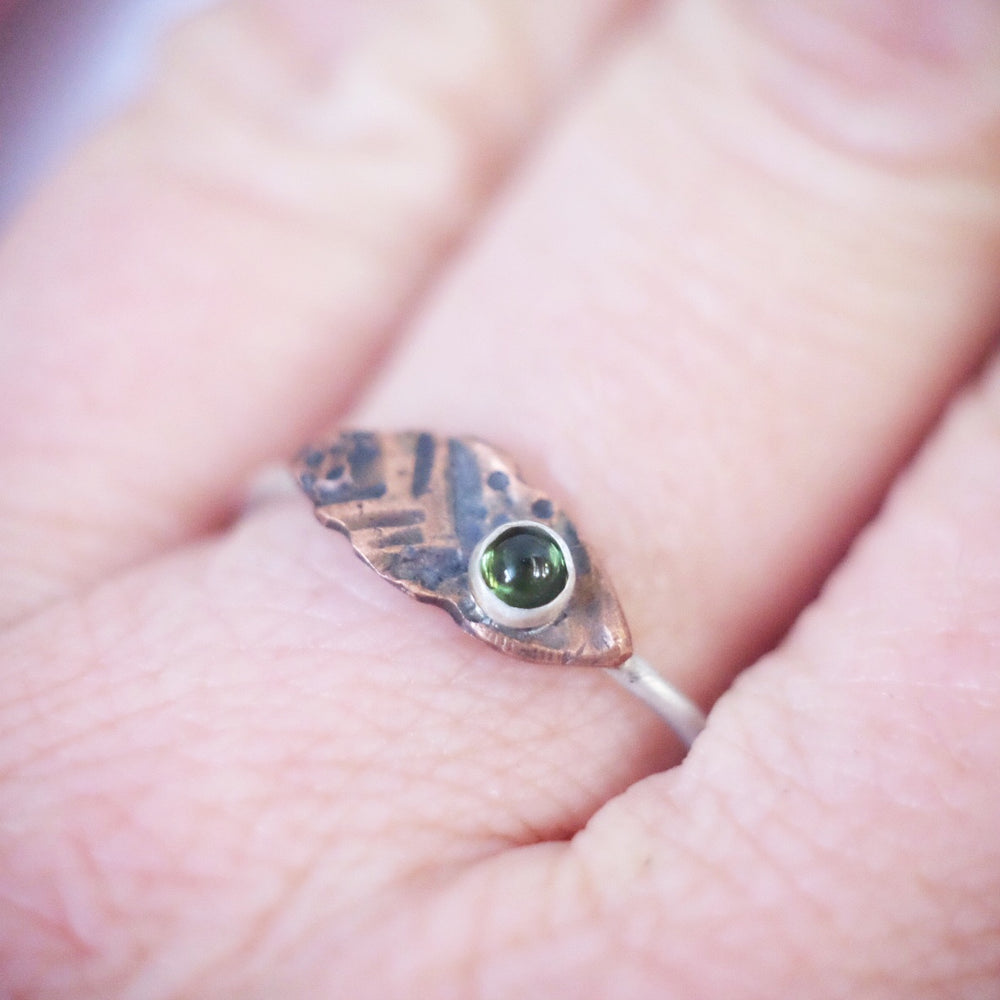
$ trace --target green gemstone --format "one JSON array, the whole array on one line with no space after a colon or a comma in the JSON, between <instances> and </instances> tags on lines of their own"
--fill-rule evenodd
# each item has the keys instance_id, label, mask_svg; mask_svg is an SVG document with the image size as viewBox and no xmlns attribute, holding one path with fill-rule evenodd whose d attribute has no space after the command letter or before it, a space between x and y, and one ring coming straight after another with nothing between
<instances>
[{"instance_id":1,"label":"green gemstone","mask_svg":"<svg viewBox=\"0 0 1000 1000\"><path fill-rule=\"evenodd\" d=\"M532 609L544 606L557 598L567 585L568 573L563 553L554 539L544 530L519 526L500 534L481 555L480 567L483 579L491 591L504 603L515 608Z\"/></svg>"}]
</instances>

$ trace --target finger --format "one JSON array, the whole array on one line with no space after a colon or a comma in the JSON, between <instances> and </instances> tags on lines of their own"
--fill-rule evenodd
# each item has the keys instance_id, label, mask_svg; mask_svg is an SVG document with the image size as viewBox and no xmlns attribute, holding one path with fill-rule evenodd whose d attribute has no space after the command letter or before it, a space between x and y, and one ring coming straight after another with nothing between
<instances>
[{"instance_id":1,"label":"finger","mask_svg":"<svg viewBox=\"0 0 1000 1000\"><path fill-rule=\"evenodd\" d=\"M1000 811L1000 676L997 671L1000 531L1000 368L995 361L990 379L955 410L814 607L805 614L782 647L750 671L715 708L710 725L681 769L643 781L599 813L571 847L487 863L445 897L403 912L381 933L414 942L394 969L400 981L423 982L431 970L421 955L434 954L435 968L456 967L473 946L472 935L443 935L446 916L465 903L494 914L487 936L477 934L475 978L501 997L532 989L587 998L607 995L608 981L619 983L618 997L647 997L664 988L712 1000L783 996L956 1000L995 996L1000 982L1000 841L996 834ZM549 933L524 938L517 933L527 907L543 910ZM345 975L366 976L375 954L367 948Z\"/></svg>"},{"instance_id":2,"label":"finger","mask_svg":"<svg viewBox=\"0 0 1000 1000\"><path fill-rule=\"evenodd\" d=\"M994 5L933 6L943 20L979 17L945 54L928 50L916 32L883 39L878 18L848 4L831 6L828 18L791 4L755 5L680 3L619 60L510 189L502 208L436 298L356 418L359 425L424 426L479 435L522 457L532 477L562 499L606 564L622 596L639 651L687 689L706 699L780 634L877 503L885 484L986 345L1000 313L996 268L1000 246L1000 18Z\"/></svg>"},{"instance_id":3,"label":"finger","mask_svg":"<svg viewBox=\"0 0 1000 1000\"><path fill-rule=\"evenodd\" d=\"M145 102L81 153L28 211L0 249L0 313L5 333L0 379L0 514L0 618L10 618L220 519L250 467L293 449L307 427L343 410L420 288L486 199L526 136L568 87L627 3L613 0L547 5L454 2L365 5L365 13L304 1L231 5L193 20L168 46L164 71Z\"/></svg>"},{"instance_id":4,"label":"finger","mask_svg":"<svg viewBox=\"0 0 1000 1000\"><path fill-rule=\"evenodd\" d=\"M572 834L599 804L667 761L665 747L635 746L636 723L614 698L593 697L594 680L619 693L599 671L549 671L527 663L507 665L509 683L497 686L489 651L437 612L409 620L411 600L359 566L348 545L316 545L318 529L298 497L261 505L231 532L118 577L74 602L63 602L0 636L0 952L0 980L19 996L305 996L288 978L297 952L321 922L341 940L326 956L332 972L351 943L350 924L413 887L509 847ZM601 762L595 768L567 765L569 743L577 759ZM573 727L552 708L576 706ZM346 996L361 996L345 982L338 989Z\"/></svg>"}]
</instances>

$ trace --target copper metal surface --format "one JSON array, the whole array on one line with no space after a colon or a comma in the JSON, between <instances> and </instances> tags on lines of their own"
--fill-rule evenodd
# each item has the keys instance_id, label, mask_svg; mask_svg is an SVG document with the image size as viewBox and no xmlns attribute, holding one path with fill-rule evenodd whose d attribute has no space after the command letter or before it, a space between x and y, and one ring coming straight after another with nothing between
<instances>
[{"instance_id":1,"label":"copper metal surface","mask_svg":"<svg viewBox=\"0 0 1000 1000\"><path fill-rule=\"evenodd\" d=\"M390 582L418 599L444 607L465 630L508 654L530 661L615 667L627 660L633 651L628 628L614 591L597 569L570 520L550 499L521 480L511 460L479 439L442 437L420 432L384 433L346 431L330 444L306 448L296 461L295 472L299 482L316 506L316 515L323 524L345 533L362 559ZM506 628L490 620L473 600L468 579L468 561L478 541L499 524L530 519L549 526L567 541L576 567L577 583L565 612L552 624L529 630Z\"/></svg>"}]
</instances>

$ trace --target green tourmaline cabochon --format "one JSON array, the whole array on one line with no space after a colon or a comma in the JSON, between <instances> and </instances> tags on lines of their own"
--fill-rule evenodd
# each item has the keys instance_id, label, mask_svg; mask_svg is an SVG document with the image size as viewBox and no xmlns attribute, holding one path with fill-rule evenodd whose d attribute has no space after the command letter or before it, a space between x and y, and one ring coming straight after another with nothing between
<instances>
[{"instance_id":1,"label":"green tourmaline cabochon","mask_svg":"<svg viewBox=\"0 0 1000 1000\"><path fill-rule=\"evenodd\" d=\"M556 541L541 526L537 529L521 525L498 535L482 554L480 568L484 580L489 588L501 601L514 608L529 609L539 608L555 600L567 585L568 571L562 551Z\"/></svg>"}]
</instances>

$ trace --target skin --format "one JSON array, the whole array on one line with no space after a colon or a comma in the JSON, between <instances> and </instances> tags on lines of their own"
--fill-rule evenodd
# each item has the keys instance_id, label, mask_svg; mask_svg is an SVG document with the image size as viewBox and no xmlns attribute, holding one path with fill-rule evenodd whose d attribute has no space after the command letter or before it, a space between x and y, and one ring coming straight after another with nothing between
<instances>
[{"instance_id":1,"label":"skin","mask_svg":"<svg viewBox=\"0 0 1000 1000\"><path fill-rule=\"evenodd\" d=\"M195 18L167 42L156 80L137 107L75 154L5 233L0 256L0 994L13 998L596 998L983 1000L1000 996L1000 371L993 353L1000 308L1000 12L990 0L573 2L435 0L414 4L257 0ZM640 651L712 711L709 726L686 759L644 707L596 671L534 667L504 658L368 572L340 537L318 529L304 500L278 489L241 508L253 472L338 423L477 434L520 458L527 478L563 501L618 589Z\"/></svg>"}]
</instances>

